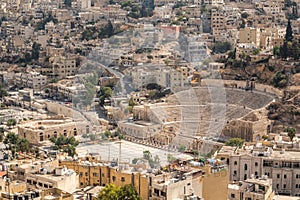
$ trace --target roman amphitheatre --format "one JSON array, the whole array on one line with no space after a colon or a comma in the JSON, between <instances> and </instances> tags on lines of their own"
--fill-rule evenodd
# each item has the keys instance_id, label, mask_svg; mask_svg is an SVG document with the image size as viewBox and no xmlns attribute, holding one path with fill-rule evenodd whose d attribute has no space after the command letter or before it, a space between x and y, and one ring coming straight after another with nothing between
<instances>
[{"instance_id":1,"label":"roman amphitheatre","mask_svg":"<svg viewBox=\"0 0 300 200\"><path fill-rule=\"evenodd\" d=\"M119 123L120 130L125 134L126 139L138 141L150 145L163 148L175 148L180 145L184 145L189 149L195 149L202 150L207 152L220 146L217 140L221 139L225 140L232 137L239 137L249 141L259 140L264 135L269 133L273 122L267 118L266 106L277 99L281 97L281 92L278 90L269 86L259 84L255 84L253 90L244 90L250 82L240 81L224 81L208 79L202 81L201 85L184 90L167 97L165 102L135 106L133 113L133 121L124 121Z\"/></svg>"}]
</instances>

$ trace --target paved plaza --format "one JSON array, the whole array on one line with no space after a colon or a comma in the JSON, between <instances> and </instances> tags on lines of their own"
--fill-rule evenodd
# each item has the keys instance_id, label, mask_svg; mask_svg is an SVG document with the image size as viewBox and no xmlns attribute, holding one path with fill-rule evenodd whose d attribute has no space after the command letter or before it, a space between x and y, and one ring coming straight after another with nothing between
<instances>
[{"instance_id":1,"label":"paved plaza","mask_svg":"<svg viewBox=\"0 0 300 200\"><path fill-rule=\"evenodd\" d=\"M172 154L174 156L180 155L182 153L165 150L153 148L145 145L133 143L128 141L122 141L121 146L121 162L129 162L131 163L134 158L142 158L143 156L143 151L149 150L153 157L154 158L157 154L159 157L161 165L166 165L167 163L167 158L168 154ZM102 160L111 160L115 159L116 161L119 156L119 143L117 142L102 142L102 143L90 145L86 144L81 144L76 148L77 154L78 152L79 157L82 156L86 155L88 153L99 153L101 157Z\"/></svg>"}]
</instances>

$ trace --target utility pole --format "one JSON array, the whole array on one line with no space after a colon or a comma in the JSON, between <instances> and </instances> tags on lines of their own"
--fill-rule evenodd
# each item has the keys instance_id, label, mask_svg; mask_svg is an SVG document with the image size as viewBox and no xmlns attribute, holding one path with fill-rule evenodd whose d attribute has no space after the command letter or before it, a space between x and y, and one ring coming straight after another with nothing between
<instances>
[{"instance_id":1,"label":"utility pole","mask_svg":"<svg viewBox=\"0 0 300 200\"><path fill-rule=\"evenodd\" d=\"M121 146L122 142L120 141L119 141L115 143L119 143L119 152L118 165L119 169L120 169L121 155Z\"/></svg>"}]
</instances>

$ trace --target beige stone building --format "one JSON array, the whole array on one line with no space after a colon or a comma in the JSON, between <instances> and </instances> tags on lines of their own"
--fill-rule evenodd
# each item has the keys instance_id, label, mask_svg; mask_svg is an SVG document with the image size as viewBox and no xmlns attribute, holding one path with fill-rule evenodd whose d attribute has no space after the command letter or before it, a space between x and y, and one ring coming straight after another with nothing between
<instances>
[{"instance_id":1,"label":"beige stone building","mask_svg":"<svg viewBox=\"0 0 300 200\"><path fill-rule=\"evenodd\" d=\"M60 79L64 78L68 76L72 76L76 75L78 68L76 65L76 61L75 58L69 58L61 56L55 56L49 59L49 61L52 66L52 72L54 76Z\"/></svg>"},{"instance_id":2,"label":"beige stone building","mask_svg":"<svg viewBox=\"0 0 300 200\"><path fill-rule=\"evenodd\" d=\"M280 150L274 150L269 147L265 147L261 145L257 144L256 146L245 147L244 150L239 149L235 148L235 149L226 153L229 157L229 161L230 181L239 181L246 180L253 176L258 177L267 176L273 180L273 189L276 194L287 195L300 196L300 171L299 152L294 150L285 151L284 149ZM298 145L295 144L295 148L299 149Z\"/></svg>"},{"instance_id":3,"label":"beige stone building","mask_svg":"<svg viewBox=\"0 0 300 200\"><path fill-rule=\"evenodd\" d=\"M59 117L61 118L52 118L36 121L32 121L24 124L20 124L18 127L18 134L20 138L24 138L28 139L29 142L33 144L38 144L51 138L52 137L57 137L60 135L69 136L67 137L80 135L84 133L89 132L89 127L84 126L82 123L72 121L72 120L67 118L63 118Z\"/></svg>"},{"instance_id":4,"label":"beige stone building","mask_svg":"<svg viewBox=\"0 0 300 200\"><path fill-rule=\"evenodd\" d=\"M202 197L202 191L204 175L202 170L195 170L190 172L180 171L176 171L172 173L163 173L159 175L150 176L150 185L149 183L151 194L152 194L149 198L149 200L163 200L186 199L196 199L196 197Z\"/></svg>"},{"instance_id":5,"label":"beige stone building","mask_svg":"<svg viewBox=\"0 0 300 200\"><path fill-rule=\"evenodd\" d=\"M246 27L246 28L241 29L239 30L238 41L240 43L252 44L256 47L259 47L260 45L260 30L257 28Z\"/></svg>"},{"instance_id":6,"label":"beige stone building","mask_svg":"<svg viewBox=\"0 0 300 200\"><path fill-rule=\"evenodd\" d=\"M127 184L133 184L141 197L144 200L148 199L149 193L149 188L148 177L144 174L126 169L121 170L116 167L111 167L99 162L97 158L93 156L87 156L85 160L83 159L75 161L76 160L60 160L60 166L66 166L66 167L74 170L79 176L79 178L76 183L78 184L81 189L87 186L105 186L109 184L114 184L117 186L123 186Z\"/></svg>"},{"instance_id":7,"label":"beige stone building","mask_svg":"<svg viewBox=\"0 0 300 200\"><path fill-rule=\"evenodd\" d=\"M69 200L73 199L72 193L76 190L78 183L78 175L72 170L68 169L65 167L60 167L58 160L45 160L41 161L25 160L21 160L19 161L6 163L2 165L2 169L8 168L8 176L10 179L10 184L8 188L7 181L8 180L0 179L0 192L2 192L0 199L11 199L7 193L7 192L11 192L12 196L16 195L23 199L26 196L32 199L39 197L38 199L48 196L49 198L53 194L51 199L62 200ZM6 174L6 171L0 171L0 174Z\"/></svg>"},{"instance_id":8,"label":"beige stone building","mask_svg":"<svg viewBox=\"0 0 300 200\"><path fill-rule=\"evenodd\" d=\"M41 75L40 73L31 71L33 72L25 73L16 73L14 77L15 77L14 82L18 87L24 87L31 88L35 90L39 90L39 91L43 89L47 83L47 76Z\"/></svg>"},{"instance_id":9,"label":"beige stone building","mask_svg":"<svg viewBox=\"0 0 300 200\"><path fill-rule=\"evenodd\" d=\"M246 200L250 199L261 200L273 200L274 194L272 187L272 179L268 179L264 177L260 179L248 179L244 181L241 181L237 183L233 183L228 185L228 200Z\"/></svg>"},{"instance_id":10,"label":"beige stone building","mask_svg":"<svg viewBox=\"0 0 300 200\"><path fill-rule=\"evenodd\" d=\"M68 169L64 167L58 167L57 169L56 167L54 174L47 174L47 170L45 173L45 169L41 168L38 174L29 174L25 175L25 180L27 184L43 189L53 188L57 188L67 192L72 193L76 190L78 183L78 175L72 170Z\"/></svg>"}]
</instances>

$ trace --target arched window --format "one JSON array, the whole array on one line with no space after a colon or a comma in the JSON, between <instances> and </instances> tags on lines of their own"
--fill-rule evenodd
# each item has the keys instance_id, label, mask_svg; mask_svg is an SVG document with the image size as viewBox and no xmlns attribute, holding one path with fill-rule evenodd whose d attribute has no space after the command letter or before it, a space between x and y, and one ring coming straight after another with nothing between
<instances>
[{"instance_id":1,"label":"arched window","mask_svg":"<svg viewBox=\"0 0 300 200\"><path fill-rule=\"evenodd\" d=\"M44 138L42 131L39 135L40 137L40 138L41 143L44 139Z\"/></svg>"},{"instance_id":2,"label":"arched window","mask_svg":"<svg viewBox=\"0 0 300 200\"><path fill-rule=\"evenodd\" d=\"M57 131L54 131L54 133L53 137L56 138L57 138Z\"/></svg>"},{"instance_id":3,"label":"arched window","mask_svg":"<svg viewBox=\"0 0 300 200\"><path fill-rule=\"evenodd\" d=\"M74 127L73 132L74 136L77 136L77 129L75 128Z\"/></svg>"}]
</instances>

